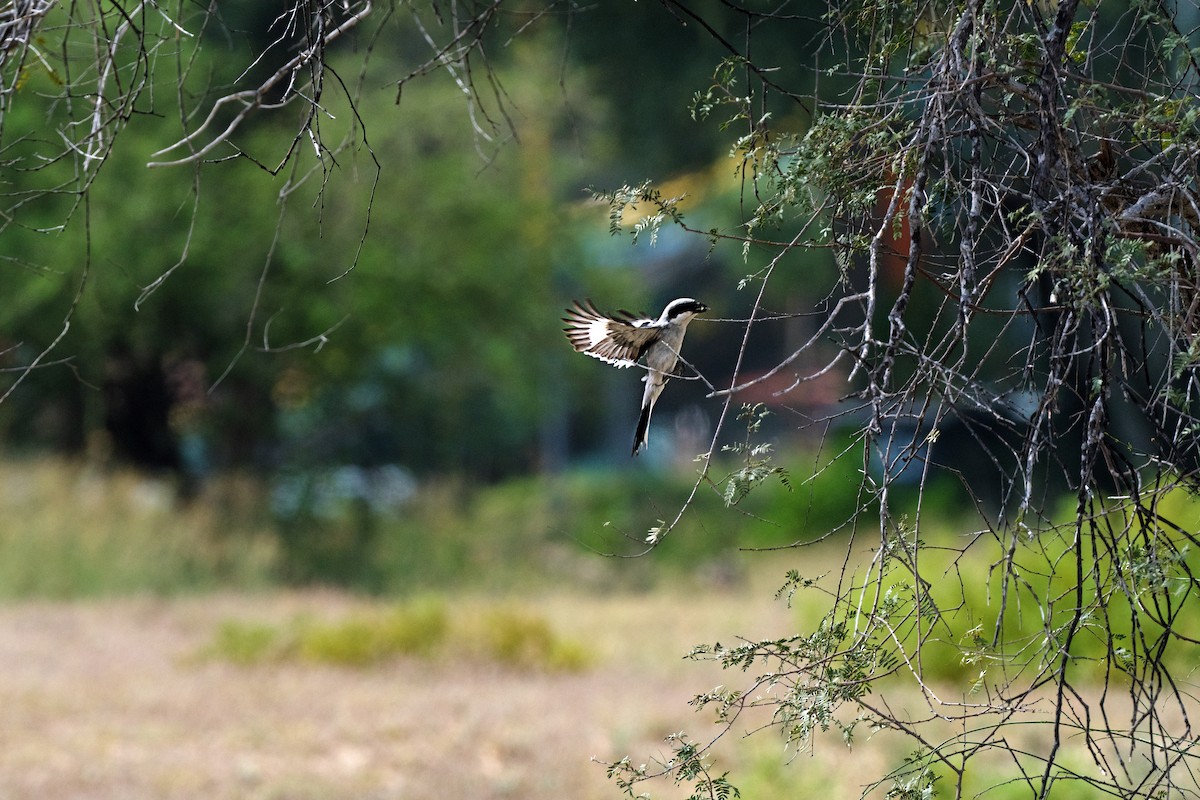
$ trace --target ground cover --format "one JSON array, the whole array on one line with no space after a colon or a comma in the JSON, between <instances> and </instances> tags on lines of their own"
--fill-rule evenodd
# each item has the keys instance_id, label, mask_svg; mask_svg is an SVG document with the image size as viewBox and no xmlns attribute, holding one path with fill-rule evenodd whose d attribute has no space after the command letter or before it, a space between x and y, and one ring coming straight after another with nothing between
<instances>
[{"instance_id":1,"label":"ground cover","mask_svg":"<svg viewBox=\"0 0 1200 800\"><path fill-rule=\"evenodd\" d=\"M539 617L561 637L585 643L592 660L586 668L565 670L502 662L477 655L404 655L358 666L289 659L246 665L210 655L213 639L231 620L284 627L300 617L334 622L378 611L378 602L335 592L312 591L11 604L0 609L0 709L0 798L23 798L395 798L447 797L600 798L620 795L592 760L661 753L663 736L680 729L713 730L685 704L692 694L711 688L722 677L711 667L681 660L691 644L727 634L735 623L749 633L775 634L788 623L789 610L756 588L745 587L696 603L669 592L589 596L561 593L503 602ZM796 787L809 776L837 777L841 751L828 749L787 778ZM768 736L741 757L758 762L768 776L786 759L779 741ZM496 600L477 596L444 601L451 618L484 616ZM853 774L841 773L847 796L855 794Z\"/></svg>"}]
</instances>

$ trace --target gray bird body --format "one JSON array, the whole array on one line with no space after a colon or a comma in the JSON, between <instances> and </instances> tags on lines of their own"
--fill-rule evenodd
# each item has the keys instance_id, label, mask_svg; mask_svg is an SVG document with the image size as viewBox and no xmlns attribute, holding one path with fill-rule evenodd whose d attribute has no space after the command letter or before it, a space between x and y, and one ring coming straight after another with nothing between
<instances>
[{"instance_id":1,"label":"gray bird body","mask_svg":"<svg viewBox=\"0 0 1200 800\"><path fill-rule=\"evenodd\" d=\"M648 427L653 408L670 377L675 373L688 323L698 314L708 310L707 306L691 298L679 298L668 304L657 319L636 316L626 311L619 311L612 315L603 314L589 301L576 304L563 319L569 326L563 329L576 350L621 368L633 366L643 357L646 367L645 382L638 425L631 454L636 455L648 440Z\"/></svg>"}]
</instances>

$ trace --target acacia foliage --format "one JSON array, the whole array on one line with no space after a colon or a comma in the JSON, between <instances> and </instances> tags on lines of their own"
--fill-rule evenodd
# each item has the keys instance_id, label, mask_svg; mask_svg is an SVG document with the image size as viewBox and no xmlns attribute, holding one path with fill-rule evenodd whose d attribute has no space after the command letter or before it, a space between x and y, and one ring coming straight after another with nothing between
<instances>
[{"instance_id":1,"label":"acacia foliage","mask_svg":"<svg viewBox=\"0 0 1200 800\"><path fill-rule=\"evenodd\" d=\"M913 756L865 787L895 797L968 796L1003 783L1037 798L1068 790L1131 798L1196 794L1192 676L1197 598L1195 509L1181 500L1197 480L1198 344L1197 232L1200 225L1197 44L1187 8L1152 3L966 2L831 2L812 15L795 5L724 4L745 26L732 36L689 2L664 5L709 31L726 54L709 88L696 94L696 112L735 131L746 213L739 227L693 233L742 243L751 270L742 285L759 293L747 330L786 317L808 320L808 334L773 369L717 387L728 413L741 393L782 378L775 400L801 428L811 425L803 387L833 372L848 377L847 399L833 414L856 432L843 456L862 460L862 503L846 524L850 548L841 571L823 581L797 570L784 591L827 591L830 611L808 631L776 641L699 648L694 655L756 676L750 684L697 697L727 725L763 706L791 744L804 747L823 731L838 728L850 743L864 730L898 732L910 740ZM613 764L613 774L629 792L656 774L695 784L697 797L725 792L703 746L676 738L677 758L652 768ZM829 251L840 269L818 295L817 309L765 307L763 293L815 250ZM939 524L921 498L939 472L948 464L983 521L957 539L930 541ZM782 53L756 47L757 31L783 27L816 32L812 75L789 83L775 69ZM713 466L723 435L718 429L700 482L739 499L768 465L763 448L737 447L742 466L720 481ZM633 203L655 211L635 233L689 223L672 199L642 185L609 194L616 220ZM902 514L895 494L911 485L919 499ZM654 545L671 533L671 522L655 525L646 541ZM970 677L945 671L947 654L970 670ZM902 698L913 690L925 701L908 711ZM964 467L965 452L983 467Z\"/></svg>"}]
</instances>

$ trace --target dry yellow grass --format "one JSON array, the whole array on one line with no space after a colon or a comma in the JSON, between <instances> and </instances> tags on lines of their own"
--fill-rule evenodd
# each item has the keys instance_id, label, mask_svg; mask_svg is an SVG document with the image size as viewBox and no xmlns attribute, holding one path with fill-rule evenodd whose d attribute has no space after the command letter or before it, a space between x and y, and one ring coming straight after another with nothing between
<instances>
[{"instance_id":1,"label":"dry yellow grass","mask_svg":"<svg viewBox=\"0 0 1200 800\"><path fill-rule=\"evenodd\" d=\"M335 616L360 611L364 601L332 592L23 604L0 608L0 663L5 664L0 701L0 794L4 798L207 798L600 798L620 795L591 759L646 755L662 749L661 736L681 728L697 731L706 726L685 704L692 694L715 684L711 667L686 663L678 658L693 643L728 634L726 607L762 630L786 623L787 610L760 593L715 597L697 607L665 594L600 598L560 595L538 599L534 607L563 633L587 639L598 657L595 666L581 673L550 673L439 659L400 659L363 670L286 662L245 667L197 657L224 619L282 621L300 614ZM452 601L484 611L491 601L479 598Z\"/></svg>"},{"instance_id":2,"label":"dry yellow grass","mask_svg":"<svg viewBox=\"0 0 1200 800\"><path fill-rule=\"evenodd\" d=\"M442 651L345 668L299 658L240 665L206 656L219 629L230 621L281 627L296 619L349 620L387 606L345 594L317 591L206 595L62 602L22 602L0 607L0 800L80 798L90 800L305 800L421 798L506 798L586 800L621 796L592 757L612 761L628 755L637 763L668 752L662 737L684 729L700 742L717 732L709 712L693 712L686 701L719 684L740 685L744 675L682 658L694 644L744 637L775 637L811 629L813 609L791 608L772 598L786 568L802 555L807 568L820 574L821 552L808 550L783 557L752 556L745 580L720 591L661 588L643 593L586 594L529 587L520 597L458 596L443 598L451 620L487 620L494 607L523 610L548 623L557 635L586 645L590 656L582 672L506 666L461 647L462 657ZM721 745L717 770L729 769L746 797L854 798L912 750L911 742L885 731L849 750L831 732L793 762L773 731L743 739L741 735L762 718L742 720ZM889 694L889 701L920 714L925 703L917 691ZM656 798L681 797L684 793L659 783L648 787ZM1043 749L1046 732L1034 732L1028 748Z\"/></svg>"},{"instance_id":3,"label":"dry yellow grass","mask_svg":"<svg viewBox=\"0 0 1200 800\"><path fill-rule=\"evenodd\" d=\"M0 509L24 523L0 533L0 571L9 595L127 595L130 586L171 589L165 597L52 601L12 601L0 608L0 800L87 798L123 800L186 798L597 798L621 795L593 759L642 758L666 752L663 736L683 729L699 737L714 732L709 715L693 713L686 701L732 676L681 658L694 644L740 636L775 636L792 632L791 611L771 598L785 568L756 558L751 582L700 595L687 587L602 596L529 586L517 597L445 597L453 621L486 626L494 608L524 610L588 652L582 672L506 666L465 646L461 660L442 651L350 669L297 658L242 665L203 656L228 621L284 626L299 618L343 620L379 607L346 594L312 591L180 595L179 565L196 570L195 588L222 584L226 561L248 570L233 585L263 585L274 554L265 535L217 536L233 509L256 501L257 495L175 508L169 487L139 476L46 459L0 465ZM782 762L782 745L769 734L732 750L744 763ZM788 772L803 784L806 775L830 774L822 767ZM117 568L147 573L111 574Z\"/></svg>"}]
</instances>

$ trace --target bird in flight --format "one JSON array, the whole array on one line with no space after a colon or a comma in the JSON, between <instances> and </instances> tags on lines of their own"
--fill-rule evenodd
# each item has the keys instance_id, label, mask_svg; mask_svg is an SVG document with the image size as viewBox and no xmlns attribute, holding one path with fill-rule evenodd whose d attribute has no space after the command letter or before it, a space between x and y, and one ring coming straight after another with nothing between
<instances>
[{"instance_id":1,"label":"bird in flight","mask_svg":"<svg viewBox=\"0 0 1200 800\"><path fill-rule=\"evenodd\" d=\"M680 298L669 302L658 318L640 317L622 309L610 315L599 312L590 300L576 301L563 320L568 325L563 329L575 350L621 368L635 366L644 356L646 373L642 380L646 383L641 406L641 411L631 454L636 456L647 443L648 427L653 407L670 377L676 373L680 350L688 323L698 314L709 311L705 304L691 298Z\"/></svg>"}]
</instances>

